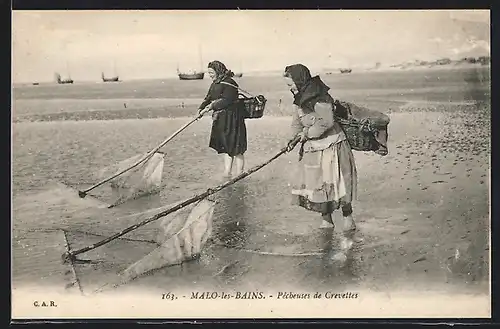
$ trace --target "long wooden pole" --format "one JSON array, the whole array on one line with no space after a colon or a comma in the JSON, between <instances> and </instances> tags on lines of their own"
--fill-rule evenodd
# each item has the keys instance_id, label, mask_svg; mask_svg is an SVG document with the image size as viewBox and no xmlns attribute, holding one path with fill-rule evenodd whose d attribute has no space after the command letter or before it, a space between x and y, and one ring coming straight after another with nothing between
<instances>
[{"instance_id":1,"label":"long wooden pole","mask_svg":"<svg viewBox=\"0 0 500 329\"><path fill-rule=\"evenodd\" d=\"M261 164L254 167L232 179L211 189L209 189L202 193L194 196L172 207L152 216L117 233L96 243L74 251L69 251L63 254L62 257L63 261L66 262L74 260L77 255L90 251L106 244L132 231L149 223L157 220L191 204L207 197L242 179L259 170L273 161L283 154L292 150L300 140L296 137L288 146L281 149L278 153L268 160Z\"/></svg>"},{"instance_id":2,"label":"long wooden pole","mask_svg":"<svg viewBox=\"0 0 500 329\"><path fill-rule=\"evenodd\" d=\"M200 114L185 124L156 147L139 160L130 166L111 176L102 180L101 181L86 189L78 192L80 197L83 198L87 195L88 192L106 183L128 171L136 167L149 159L162 147L176 136L190 125L202 117L202 114Z\"/></svg>"}]
</instances>

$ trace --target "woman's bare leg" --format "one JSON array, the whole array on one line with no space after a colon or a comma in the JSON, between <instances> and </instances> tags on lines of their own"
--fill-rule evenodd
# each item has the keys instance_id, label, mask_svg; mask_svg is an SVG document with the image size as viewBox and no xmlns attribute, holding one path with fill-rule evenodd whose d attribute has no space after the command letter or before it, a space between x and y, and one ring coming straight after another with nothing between
<instances>
[{"instance_id":1,"label":"woman's bare leg","mask_svg":"<svg viewBox=\"0 0 500 329\"><path fill-rule=\"evenodd\" d=\"M241 174L243 172L245 163L244 156L243 154L239 154L241 155L237 155L233 158L235 158L236 174L237 175Z\"/></svg>"},{"instance_id":2,"label":"woman's bare leg","mask_svg":"<svg viewBox=\"0 0 500 329\"><path fill-rule=\"evenodd\" d=\"M342 228L343 232L343 236L341 242L341 249L350 249L354 241L355 242L361 242L362 238L355 236L356 230L356 225L352 216L352 204L347 204L342 207L343 217L343 226Z\"/></svg>"},{"instance_id":3,"label":"woman's bare leg","mask_svg":"<svg viewBox=\"0 0 500 329\"><path fill-rule=\"evenodd\" d=\"M224 154L224 168L225 166L224 172L224 176L230 176L231 174L233 163L233 157L227 154Z\"/></svg>"}]
</instances>

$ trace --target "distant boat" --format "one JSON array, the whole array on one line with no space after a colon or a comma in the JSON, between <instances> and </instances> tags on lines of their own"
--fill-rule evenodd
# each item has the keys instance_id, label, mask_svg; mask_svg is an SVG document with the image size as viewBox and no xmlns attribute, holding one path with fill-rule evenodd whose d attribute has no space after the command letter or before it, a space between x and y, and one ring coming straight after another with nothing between
<instances>
[{"instance_id":1,"label":"distant boat","mask_svg":"<svg viewBox=\"0 0 500 329\"><path fill-rule=\"evenodd\" d=\"M180 80L200 80L204 79L205 72L204 74L203 69L203 64L201 54L201 50L199 46L199 52L200 68L200 72L195 71L191 73L181 72L179 71L179 67L177 67L177 73Z\"/></svg>"},{"instance_id":2,"label":"distant boat","mask_svg":"<svg viewBox=\"0 0 500 329\"><path fill-rule=\"evenodd\" d=\"M33 82L32 85L39 85L39 83L37 82Z\"/></svg>"},{"instance_id":3,"label":"distant boat","mask_svg":"<svg viewBox=\"0 0 500 329\"><path fill-rule=\"evenodd\" d=\"M343 74L347 74L352 72L352 69L348 68L350 69L340 69L340 72Z\"/></svg>"},{"instance_id":4,"label":"distant boat","mask_svg":"<svg viewBox=\"0 0 500 329\"><path fill-rule=\"evenodd\" d=\"M70 77L66 79L62 79L60 74L59 73L55 73L55 78L57 83L60 84L73 84L74 82L72 78Z\"/></svg>"},{"instance_id":5,"label":"distant boat","mask_svg":"<svg viewBox=\"0 0 500 329\"><path fill-rule=\"evenodd\" d=\"M200 80L204 79L204 72L184 73L178 72L178 76L180 80Z\"/></svg>"},{"instance_id":6,"label":"distant boat","mask_svg":"<svg viewBox=\"0 0 500 329\"><path fill-rule=\"evenodd\" d=\"M56 72L55 74L55 78L58 84L73 84L74 82L72 78L71 77L70 73L69 66L68 62L66 62L67 71L68 75L68 78L66 79L62 79L60 74Z\"/></svg>"},{"instance_id":7,"label":"distant boat","mask_svg":"<svg viewBox=\"0 0 500 329\"><path fill-rule=\"evenodd\" d=\"M101 74L101 78L103 82L119 82L119 75L117 73L116 68L116 64L117 63L113 62L114 76L110 78L106 78L103 71Z\"/></svg>"},{"instance_id":8,"label":"distant boat","mask_svg":"<svg viewBox=\"0 0 500 329\"><path fill-rule=\"evenodd\" d=\"M106 78L103 72L101 74L102 81L105 82L119 82L119 76L112 77L110 78Z\"/></svg>"}]
</instances>

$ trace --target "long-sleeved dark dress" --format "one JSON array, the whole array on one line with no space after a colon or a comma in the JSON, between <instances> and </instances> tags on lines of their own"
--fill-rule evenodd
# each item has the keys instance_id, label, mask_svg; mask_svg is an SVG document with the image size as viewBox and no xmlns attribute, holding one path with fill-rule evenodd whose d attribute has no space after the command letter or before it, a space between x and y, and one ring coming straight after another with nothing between
<instances>
[{"instance_id":1,"label":"long-sleeved dark dress","mask_svg":"<svg viewBox=\"0 0 500 329\"><path fill-rule=\"evenodd\" d=\"M243 109L238 106L236 102L238 98L238 90L231 86L217 82L212 83L206 96L199 108L202 109L212 102L215 101L212 107L215 113L211 131L209 146L219 153L225 153L231 156L242 155L247 149L247 134ZM227 78L222 81L238 86L232 78Z\"/></svg>"}]
</instances>

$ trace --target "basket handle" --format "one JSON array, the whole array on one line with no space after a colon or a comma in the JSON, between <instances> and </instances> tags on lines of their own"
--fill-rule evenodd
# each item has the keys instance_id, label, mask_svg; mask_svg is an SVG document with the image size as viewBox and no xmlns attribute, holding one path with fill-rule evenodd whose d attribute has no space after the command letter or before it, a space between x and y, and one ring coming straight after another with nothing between
<instances>
[{"instance_id":1,"label":"basket handle","mask_svg":"<svg viewBox=\"0 0 500 329\"><path fill-rule=\"evenodd\" d=\"M235 85L232 84L224 81L222 81L219 83L231 86L239 90L240 92L245 93L251 97L255 97L255 96L248 92Z\"/></svg>"},{"instance_id":2,"label":"basket handle","mask_svg":"<svg viewBox=\"0 0 500 329\"><path fill-rule=\"evenodd\" d=\"M239 87L227 82L223 81L219 82L222 84L225 84L233 87L239 90L240 92L245 93L251 97L251 98L255 98L259 104L262 104L262 102L259 98L244 90ZM242 94L240 94L244 96L246 95Z\"/></svg>"}]
</instances>

